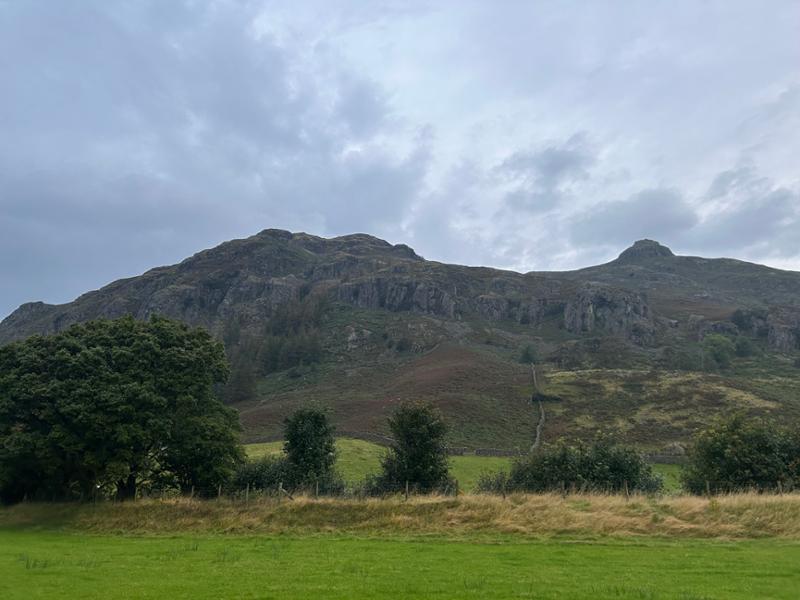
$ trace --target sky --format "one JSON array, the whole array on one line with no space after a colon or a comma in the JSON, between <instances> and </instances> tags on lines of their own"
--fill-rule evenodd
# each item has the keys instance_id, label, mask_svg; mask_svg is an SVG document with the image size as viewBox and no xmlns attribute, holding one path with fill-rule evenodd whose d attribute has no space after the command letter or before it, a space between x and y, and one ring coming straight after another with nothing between
<instances>
[{"instance_id":1,"label":"sky","mask_svg":"<svg viewBox=\"0 0 800 600\"><path fill-rule=\"evenodd\" d=\"M656 239L681 254L733 257L800 271L800 2L794 0L469 1L225 0L0 0L0 318L27 301L65 302L116 279L174 262L222 242L274 227L326 236L363 232L410 246L427 259L528 271L572 269L608 261L638 238Z\"/></svg>"}]
</instances>

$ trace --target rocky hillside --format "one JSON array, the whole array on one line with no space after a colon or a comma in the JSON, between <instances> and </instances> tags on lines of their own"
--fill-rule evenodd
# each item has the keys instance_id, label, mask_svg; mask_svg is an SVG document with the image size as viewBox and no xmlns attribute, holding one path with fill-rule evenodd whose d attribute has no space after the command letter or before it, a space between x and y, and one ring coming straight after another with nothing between
<instances>
[{"instance_id":1,"label":"rocky hillside","mask_svg":"<svg viewBox=\"0 0 800 600\"><path fill-rule=\"evenodd\" d=\"M234 370L225 397L240 408L248 437L274 435L284 414L308 399L329 403L341 428L353 431L381 431L388 406L405 398L426 398L437 402L455 422L454 440L465 445L525 445L532 428L529 371L519 360L535 358L560 403L551 407L547 435L587 435L598 427L614 429L643 444L678 442L716 411L733 406L756 411L795 411L793 356L800 348L800 274L732 260L675 256L668 248L648 240L637 242L609 264L571 272L527 274L426 261L408 247L361 234L330 239L278 230L266 230L250 238L228 242L171 266L156 268L140 276L118 281L63 305L27 303L0 323L0 343L63 329L73 323L101 317L164 315L207 328L225 342ZM709 367L703 340L715 333L750 349L730 365ZM784 378L773 388L748 385L753 376Z\"/></svg>"}]
</instances>

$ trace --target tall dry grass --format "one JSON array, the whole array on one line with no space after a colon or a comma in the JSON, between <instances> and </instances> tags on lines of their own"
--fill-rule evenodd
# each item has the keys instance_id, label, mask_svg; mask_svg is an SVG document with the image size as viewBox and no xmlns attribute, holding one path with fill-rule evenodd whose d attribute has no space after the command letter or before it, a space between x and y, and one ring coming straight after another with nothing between
<instances>
[{"instance_id":1,"label":"tall dry grass","mask_svg":"<svg viewBox=\"0 0 800 600\"><path fill-rule=\"evenodd\" d=\"M0 527L43 527L102 533L158 534L182 533L289 534L336 533L354 535L439 535L449 537L508 535L531 537L659 536L681 538L747 538L774 537L800 540L800 495L762 495L750 493L706 498L684 496L659 498L632 496L629 501L622 496L587 494L561 496L557 494L494 496L468 495L455 498L434 496L380 499L299 498L279 501L273 498L251 499L249 503L227 500L142 500L134 502L90 505L60 504L22 504L0 510Z\"/></svg>"}]
</instances>

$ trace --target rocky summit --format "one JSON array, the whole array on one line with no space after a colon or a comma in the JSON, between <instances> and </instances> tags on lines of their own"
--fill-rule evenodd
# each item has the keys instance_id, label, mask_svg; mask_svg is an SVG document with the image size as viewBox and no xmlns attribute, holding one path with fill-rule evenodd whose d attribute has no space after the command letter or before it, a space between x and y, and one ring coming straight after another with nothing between
<instances>
[{"instance_id":1,"label":"rocky summit","mask_svg":"<svg viewBox=\"0 0 800 600\"><path fill-rule=\"evenodd\" d=\"M639 240L610 263L575 271L523 273L426 261L407 245L394 245L364 233L332 238L268 229L248 238L227 242L171 266L155 268L139 276L114 282L64 305L26 303L0 323L0 344L37 334L53 333L85 320L131 315L144 320L155 313L207 328L224 342L232 365L231 381L222 393L240 410L247 439L267 438L276 434L283 416L302 403L314 400L329 405L340 430L357 434L381 434L389 407L403 399L427 399L437 403L454 422L453 442L464 446L523 447L530 439L538 415L531 408L530 360L542 374L540 383L550 399L545 440L567 435L585 437L607 428L647 447L684 443L692 431L723 410L800 413L800 370L794 366L800 347L800 274L734 260L679 256L653 240ZM717 357L714 344L730 344L732 357Z\"/></svg>"}]
</instances>

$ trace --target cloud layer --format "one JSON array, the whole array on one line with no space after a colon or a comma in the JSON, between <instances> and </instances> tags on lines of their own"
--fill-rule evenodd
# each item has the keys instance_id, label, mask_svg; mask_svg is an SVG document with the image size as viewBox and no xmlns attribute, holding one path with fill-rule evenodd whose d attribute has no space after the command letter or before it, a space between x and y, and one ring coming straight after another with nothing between
<instances>
[{"instance_id":1,"label":"cloud layer","mask_svg":"<svg viewBox=\"0 0 800 600\"><path fill-rule=\"evenodd\" d=\"M179 259L207 246L274 226L326 235L363 231L410 244L428 258L528 270L574 268L609 259L638 237L654 237L683 253L736 256L800 270L800 178L793 158L800 146L800 72L794 27L800 16L797 3L776 1L768 12L750 2L619 3L612 6L574 3L408 2L289 2L218 0L54 3L0 1L0 231L1 316L30 299L62 302L111 280Z\"/></svg>"}]
</instances>

